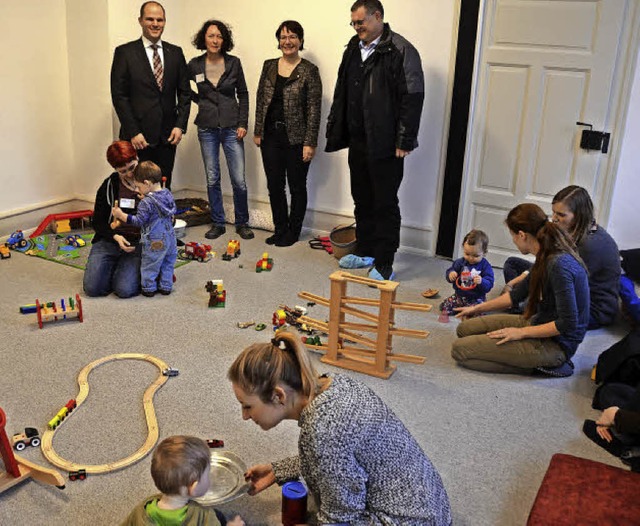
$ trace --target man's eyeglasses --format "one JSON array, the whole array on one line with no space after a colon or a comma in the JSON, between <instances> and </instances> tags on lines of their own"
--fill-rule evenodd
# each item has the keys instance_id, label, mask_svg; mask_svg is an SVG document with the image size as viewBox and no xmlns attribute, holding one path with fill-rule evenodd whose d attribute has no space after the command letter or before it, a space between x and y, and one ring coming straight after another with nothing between
<instances>
[{"instance_id":1,"label":"man's eyeglasses","mask_svg":"<svg viewBox=\"0 0 640 526\"><path fill-rule=\"evenodd\" d=\"M355 28L358 27L363 26L366 22L366 18L364 19L357 20L353 20L350 22L350 26Z\"/></svg>"},{"instance_id":2,"label":"man's eyeglasses","mask_svg":"<svg viewBox=\"0 0 640 526\"><path fill-rule=\"evenodd\" d=\"M279 41L283 42L288 41L293 41L298 39L299 37L296 35L288 35L286 36L282 35L279 37Z\"/></svg>"}]
</instances>

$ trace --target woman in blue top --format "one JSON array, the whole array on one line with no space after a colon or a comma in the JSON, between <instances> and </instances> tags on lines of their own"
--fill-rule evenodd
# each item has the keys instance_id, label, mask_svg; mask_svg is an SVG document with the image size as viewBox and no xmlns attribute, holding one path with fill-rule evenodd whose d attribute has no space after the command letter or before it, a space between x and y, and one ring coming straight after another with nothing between
<instances>
[{"instance_id":1,"label":"woman in blue top","mask_svg":"<svg viewBox=\"0 0 640 526\"><path fill-rule=\"evenodd\" d=\"M193 46L206 52L190 61L188 67L191 80L196 83L198 93L192 93L192 98L198 106L198 113L195 120L207 179L207 188L213 226L205 235L208 239L215 239L226 232L220 177L219 149L221 145L224 150L233 191L236 233L245 240L255 237L248 225L249 217L245 173L244 138L247 132L249 105L248 91L241 63L237 57L228 54L234 46L231 30L222 22L217 20L207 20L193 39Z\"/></svg>"},{"instance_id":2,"label":"woman in blue top","mask_svg":"<svg viewBox=\"0 0 640 526\"><path fill-rule=\"evenodd\" d=\"M571 359L584 337L589 319L589 289L587 273L584 264L574 249L572 239L555 223L550 222L541 208L534 204L519 204L509 212L506 222L514 243L521 253L535 255L536 259L530 273L511 291L484 303L459 309L458 317L468 318L484 312L507 309L527 299L524 315L509 314L484 316L463 321L457 328L458 339L452 344L452 356L461 366L487 372L528 374L538 371L554 376L569 376L574 372Z\"/></svg>"},{"instance_id":3,"label":"woman in blue top","mask_svg":"<svg viewBox=\"0 0 640 526\"><path fill-rule=\"evenodd\" d=\"M562 189L552 198L552 220L570 235L576 246L578 252L588 271L590 294L590 316L588 329L593 329L612 324L616 319L619 309L619 292L621 272L620 254L616 243L606 230L596 223L593 203L587 191L580 186L572 185ZM530 262L523 259L514 257L507 259L504 265L504 274L507 289L514 287L524 277L531 266Z\"/></svg>"}]
</instances>

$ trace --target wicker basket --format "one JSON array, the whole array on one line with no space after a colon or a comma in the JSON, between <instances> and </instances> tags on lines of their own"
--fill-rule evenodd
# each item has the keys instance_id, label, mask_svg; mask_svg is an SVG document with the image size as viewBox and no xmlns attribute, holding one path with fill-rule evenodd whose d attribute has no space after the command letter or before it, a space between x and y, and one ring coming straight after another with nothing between
<instances>
[{"instance_id":1,"label":"wicker basket","mask_svg":"<svg viewBox=\"0 0 640 526\"><path fill-rule=\"evenodd\" d=\"M339 225L332 230L329 237L333 250L333 256L339 259L348 254L351 254L355 251L357 244L355 223L348 225Z\"/></svg>"}]
</instances>

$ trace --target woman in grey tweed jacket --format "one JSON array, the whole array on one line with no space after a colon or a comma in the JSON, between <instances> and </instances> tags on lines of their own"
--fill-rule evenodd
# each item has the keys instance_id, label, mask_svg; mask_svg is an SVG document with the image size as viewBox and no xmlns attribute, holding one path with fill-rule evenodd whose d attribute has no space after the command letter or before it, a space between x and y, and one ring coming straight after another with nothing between
<instances>
[{"instance_id":1,"label":"woman in grey tweed jacket","mask_svg":"<svg viewBox=\"0 0 640 526\"><path fill-rule=\"evenodd\" d=\"M352 526L361 525L450 525L451 521L449 501L440 476L433 465L404 425L377 395L363 384L343 375L318 377L299 338L291 333L278 333L272 343L251 345L237 357L227 373L242 409L242 418L252 420L264 430L271 429L287 418L297 420L301 429L298 445L299 455L273 463L254 466L247 471L246 476L251 485L250 494L254 495L276 482L280 483L303 476L318 507L317 524L347 523Z\"/></svg>"},{"instance_id":2,"label":"woman in grey tweed jacket","mask_svg":"<svg viewBox=\"0 0 640 526\"><path fill-rule=\"evenodd\" d=\"M259 83L257 95L254 141L261 150L276 234L266 239L266 243L278 246L290 246L298 240L306 211L307 203L307 175L310 163L315 154L320 120L322 86L318 68L310 62L300 57L299 53L304 47L304 30L297 21L288 20L281 23L276 32L282 57L265 61ZM285 188L288 181L291 198L291 206L289 210Z\"/></svg>"}]
</instances>

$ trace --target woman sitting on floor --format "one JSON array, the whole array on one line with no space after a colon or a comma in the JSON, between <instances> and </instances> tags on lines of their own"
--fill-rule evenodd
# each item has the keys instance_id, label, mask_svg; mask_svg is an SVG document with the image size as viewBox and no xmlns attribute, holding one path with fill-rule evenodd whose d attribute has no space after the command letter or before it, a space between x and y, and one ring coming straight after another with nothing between
<instances>
[{"instance_id":1,"label":"woman sitting on floor","mask_svg":"<svg viewBox=\"0 0 640 526\"><path fill-rule=\"evenodd\" d=\"M527 299L525 315L504 314L479 317L463 321L457 328L458 339L452 343L452 356L461 366L486 372L531 374L538 371L555 376L570 376L573 372L572 358L585 335L589 318L589 291L587 273L583 263L574 249L570 237L556 224L550 222L541 208L534 204L520 204L510 211L506 221L514 243L521 253L535 255L536 259L529 275L511 291L484 303L459 309L457 317L469 318L485 312L507 309Z\"/></svg>"},{"instance_id":2,"label":"woman sitting on floor","mask_svg":"<svg viewBox=\"0 0 640 526\"><path fill-rule=\"evenodd\" d=\"M271 429L286 419L297 420L300 428L298 447L299 455L270 464L252 466L245 475L251 486L248 494L255 495L276 482L280 483L303 476L319 508L317 524L346 523L351 525L400 524L407 526L451 524L449 500L439 474L406 427L376 394L362 383L340 374L318 377L299 338L291 333L278 333L271 343L251 345L237 357L227 373L242 409L242 418L252 420L264 430Z\"/></svg>"},{"instance_id":3,"label":"woman sitting on floor","mask_svg":"<svg viewBox=\"0 0 640 526\"><path fill-rule=\"evenodd\" d=\"M619 294L621 267L619 250L613 238L600 226L595 221L593 203L587 191L579 186L571 185L559 191L552 200L553 222L557 224L571 236L588 271L590 294L590 316L588 329L594 329L611 324L615 321L619 308ZM504 267L504 275L507 288L514 286L526 276L525 272L531 269L531 263L521 258L507 258Z\"/></svg>"},{"instance_id":4,"label":"woman sitting on floor","mask_svg":"<svg viewBox=\"0 0 640 526\"><path fill-rule=\"evenodd\" d=\"M112 214L112 207L117 205L126 212L135 214L140 200L133 177L133 173L138 164L137 152L129 141L116 141L108 147L106 154L107 160L115 170L102 184L97 192L93 217L94 236L84 275L83 284L84 291L87 296L105 296L113 292L122 299L139 295L141 280L140 274L141 250L138 243L140 239L140 228L116 222Z\"/></svg>"},{"instance_id":5,"label":"woman sitting on floor","mask_svg":"<svg viewBox=\"0 0 640 526\"><path fill-rule=\"evenodd\" d=\"M631 471L640 472L640 389L635 389L625 385L616 385L616 387L627 388L629 392L626 401L623 397L624 406L608 406L597 421L585 420L583 427L583 431L588 438L631 467Z\"/></svg>"}]
</instances>

